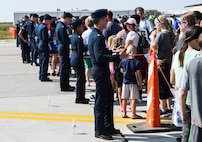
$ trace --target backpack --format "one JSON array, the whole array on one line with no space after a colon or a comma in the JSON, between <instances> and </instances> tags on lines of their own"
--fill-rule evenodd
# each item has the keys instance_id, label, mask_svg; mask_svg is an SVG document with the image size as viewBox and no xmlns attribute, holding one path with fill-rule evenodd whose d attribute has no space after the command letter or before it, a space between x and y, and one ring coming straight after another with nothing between
<instances>
[{"instance_id":1,"label":"backpack","mask_svg":"<svg viewBox=\"0 0 202 142\"><path fill-rule=\"evenodd\" d=\"M149 52L149 50L150 46L148 41L147 40L145 35L145 31L141 31L141 34L137 33L139 35L139 39L137 49L137 54L145 54Z\"/></svg>"}]
</instances>

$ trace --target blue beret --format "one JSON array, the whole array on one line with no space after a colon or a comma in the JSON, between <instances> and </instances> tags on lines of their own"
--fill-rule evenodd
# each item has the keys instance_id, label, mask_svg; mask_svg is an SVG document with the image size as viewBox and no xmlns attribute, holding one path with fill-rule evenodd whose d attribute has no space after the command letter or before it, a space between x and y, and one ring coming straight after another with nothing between
<instances>
[{"instance_id":1,"label":"blue beret","mask_svg":"<svg viewBox=\"0 0 202 142\"><path fill-rule=\"evenodd\" d=\"M69 17L67 18L72 18L74 16L70 13L66 12L64 12L62 18L64 18Z\"/></svg>"},{"instance_id":2,"label":"blue beret","mask_svg":"<svg viewBox=\"0 0 202 142\"><path fill-rule=\"evenodd\" d=\"M71 28L75 29L79 26L82 25L82 20L78 19L73 21L70 23Z\"/></svg>"},{"instance_id":3,"label":"blue beret","mask_svg":"<svg viewBox=\"0 0 202 142\"><path fill-rule=\"evenodd\" d=\"M43 19L47 20L51 20L52 18L49 14L45 14L43 17Z\"/></svg>"},{"instance_id":4,"label":"blue beret","mask_svg":"<svg viewBox=\"0 0 202 142\"><path fill-rule=\"evenodd\" d=\"M93 18L97 18L106 17L107 15L107 9L99 9L97 10L92 13L91 14L92 19Z\"/></svg>"}]
</instances>

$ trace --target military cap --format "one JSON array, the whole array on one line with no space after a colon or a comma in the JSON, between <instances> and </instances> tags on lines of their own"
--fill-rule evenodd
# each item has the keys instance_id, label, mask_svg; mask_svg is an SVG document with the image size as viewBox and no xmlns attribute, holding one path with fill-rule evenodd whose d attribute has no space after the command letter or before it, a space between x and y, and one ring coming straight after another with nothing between
<instances>
[{"instance_id":1,"label":"military cap","mask_svg":"<svg viewBox=\"0 0 202 142\"><path fill-rule=\"evenodd\" d=\"M74 16L70 13L66 12L64 12L62 18L64 18L69 17L67 18L72 18Z\"/></svg>"},{"instance_id":2,"label":"military cap","mask_svg":"<svg viewBox=\"0 0 202 142\"><path fill-rule=\"evenodd\" d=\"M37 17L39 17L38 14L34 13L33 14L32 16L35 17L39 18Z\"/></svg>"},{"instance_id":3,"label":"military cap","mask_svg":"<svg viewBox=\"0 0 202 142\"><path fill-rule=\"evenodd\" d=\"M44 15L40 15L42 16L39 16L40 21L44 21L43 20Z\"/></svg>"},{"instance_id":4,"label":"military cap","mask_svg":"<svg viewBox=\"0 0 202 142\"><path fill-rule=\"evenodd\" d=\"M30 16L31 18L33 15L33 13L31 13Z\"/></svg>"},{"instance_id":5,"label":"military cap","mask_svg":"<svg viewBox=\"0 0 202 142\"><path fill-rule=\"evenodd\" d=\"M97 18L106 17L107 15L107 9L99 9L97 10L92 13L91 14L92 19L93 18Z\"/></svg>"},{"instance_id":6,"label":"military cap","mask_svg":"<svg viewBox=\"0 0 202 142\"><path fill-rule=\"evenodd\" d=\"M77 19L73 21L70 23L71 28L75 29L79 26L82 25L82 20L81 19Z\"/></svg>"},{"instance_id":7,"label":"military cap","mask_svg":"<svg viewBox=\"0 0 202 142\"><path fill-rule=\"evenodd\" d=\"M24 18L29 18L29 16L25 15Z\"/></svg>"},{"instance_id":8,"label":"military cap","mask_svg":"<svg viewBox=\"0 0 202 142\"><path fill-rule=\"evenodd\" d=\"M43 17L43 19L47 20L51 20L52 18L49 14L45 14Z\"/></svg>"}]
</instances>

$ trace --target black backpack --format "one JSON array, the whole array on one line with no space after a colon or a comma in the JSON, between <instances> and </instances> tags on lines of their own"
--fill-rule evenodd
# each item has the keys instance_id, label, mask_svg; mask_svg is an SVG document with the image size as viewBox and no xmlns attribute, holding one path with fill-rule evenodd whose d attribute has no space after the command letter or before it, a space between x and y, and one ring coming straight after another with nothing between
<instances>
[{"instance_id":1,"label":"black backpack","mask_svg":"<svg viewBox=\"0 0 202 142\"><path fill-rule=\"evenodd\" d=\"M137 33L139 35L139 39L137 49L137 54L145 54L149 52L149 50L150 46L148 41L147 40L145 35L145 31L141 31L141 34Z\"/></svg>"}]
</instances>

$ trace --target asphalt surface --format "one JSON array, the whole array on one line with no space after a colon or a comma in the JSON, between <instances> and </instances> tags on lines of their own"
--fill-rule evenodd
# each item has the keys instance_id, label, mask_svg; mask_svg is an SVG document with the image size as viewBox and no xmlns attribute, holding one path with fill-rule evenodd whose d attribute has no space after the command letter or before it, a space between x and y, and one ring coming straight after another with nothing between
<instances>
[{"instance_id":1,"label":"asphalt surface","mask_svg":"<svg viewBox=\"0 0 202 142\"><path fill-rule=\"evenodd\" d=\"M21 58L21 49L16 46L16 40L2 40L0 43L0 117L0 141L3 142L102 142L106 141L94 137L93 99L89 104L75 104L75 92L61 92L59 86L59 77L55 76L49 76L54 82L41 82L38 78L38 73L39 67L32 66L29 64L23 64ZM162 132L154 133L133 133L127 126L127 124L134 124L144 123L146 119L138 120L132 120L131 118L123 119L119 110L119 105L116 101L114 104L114 115L115 127L121 130L121 131L130 142L175 142L175 139L181 135L181 131ZM143 102L137 104L137 113L145 118L146 115L145 111L146 109L146 94L144 94ZM90 96L95 94L95 84L93 81L90 86L86 86L86 97L90 99ZM123 138L119 136L114 136L114 140L110 141L123 141ZM75 86L76 78L70 78L70 82L72 86ZM72 126L73 124L77 126L74 129ZM128 112L129 117L131 112L129 110ZM48 72L51 72L50 67ZM171 122L171 119L166 121Z\"/></svg>"}]
</instances>

